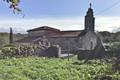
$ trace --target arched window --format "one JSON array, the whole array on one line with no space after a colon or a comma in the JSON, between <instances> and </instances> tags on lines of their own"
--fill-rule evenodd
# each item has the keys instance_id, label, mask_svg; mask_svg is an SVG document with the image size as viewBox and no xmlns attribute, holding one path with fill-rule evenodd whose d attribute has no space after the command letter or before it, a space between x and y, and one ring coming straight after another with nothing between
<instances>
[{"instance_id":1,"label":"arched window","mask_svg":"<svg viewBox=\"0 0 120 80\"><path fill-rule=\"evenodd\" d=\"M91 40L90 45L90 50L94 49L93 48L93 42Z\"/></svg>"}]
</instances>

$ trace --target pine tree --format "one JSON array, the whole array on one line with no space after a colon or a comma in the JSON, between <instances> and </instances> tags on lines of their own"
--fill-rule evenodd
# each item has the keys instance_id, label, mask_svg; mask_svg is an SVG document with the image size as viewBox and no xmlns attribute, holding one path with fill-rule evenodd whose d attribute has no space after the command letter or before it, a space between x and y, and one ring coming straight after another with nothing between
<instances>
[{"instance_id":1,"label":"pine tree","mask_svg":"<svg viewBox=\"0 0 120 80\"><path fill-rule=\"evenodd\" d=\"M13 33L12 28L10 28L10 32L9 39L9 44L13 43Z\"/></svg>"}]
</instances>

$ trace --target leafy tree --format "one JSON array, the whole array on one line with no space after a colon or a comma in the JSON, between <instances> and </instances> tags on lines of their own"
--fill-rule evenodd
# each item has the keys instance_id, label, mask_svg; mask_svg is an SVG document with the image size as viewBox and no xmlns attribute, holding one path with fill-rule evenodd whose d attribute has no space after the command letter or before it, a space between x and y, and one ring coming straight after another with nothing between
<instances>
[{"instance_id":1,"label":"leafy tree","mask_svg":"<svg viewBox=\"0 0 120 80\"><path fill-rule=\"evenodd\" d=\"M9 8L13 9L14 14L16 11L18 12L21 12L21 9L17 6L19 6L20 0L2 0L10 4Z\"/></svg>"}]
</instances>

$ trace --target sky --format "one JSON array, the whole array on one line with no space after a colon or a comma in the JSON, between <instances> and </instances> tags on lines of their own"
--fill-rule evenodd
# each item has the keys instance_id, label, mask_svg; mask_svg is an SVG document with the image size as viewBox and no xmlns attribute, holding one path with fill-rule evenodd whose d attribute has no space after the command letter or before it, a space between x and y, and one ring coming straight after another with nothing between
<instances>
[{"instance_id":1,"label":"sky","mask_svg":"<svg viewBox=\"0 0 120 80\"><path fill-rule=\"evenodd\" d=\"M89 4L92 3L92 7L94 11L95 21L95 30L98 31L109 31L118 30L116 29L120 28L120 0L21 0L19 7L22 9L22 13L26 16L23 18L22 16L24 15L18 14L13 14L13 11L9 8L9 4L4 2L2 1L4 0L0 0L0 32L9 32L9 28L12 27L14 32L17 33L25 33L26 31L26 30L42 26L48 26L62 30L80 30L84 29L84 17L89 7Z\"/></svg>"}]
</instances>

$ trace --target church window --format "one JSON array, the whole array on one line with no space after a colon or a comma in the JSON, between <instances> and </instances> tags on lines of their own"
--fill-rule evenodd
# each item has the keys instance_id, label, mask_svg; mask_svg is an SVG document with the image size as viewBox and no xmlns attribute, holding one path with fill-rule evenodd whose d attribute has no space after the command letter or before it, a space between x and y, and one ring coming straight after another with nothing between
<instances>
[{"instance_id":1,"label":"church window","mask_svg":"<svg viewBox=\"0 0 120 80\"><path fill-rule=\"evenodd\" d=\"M91 40L90 45L90 50L94 49L93 48L93 42Z\"/></svg>"}]
</instances>

